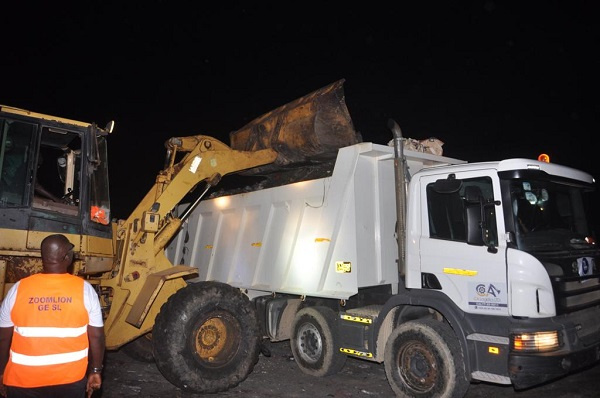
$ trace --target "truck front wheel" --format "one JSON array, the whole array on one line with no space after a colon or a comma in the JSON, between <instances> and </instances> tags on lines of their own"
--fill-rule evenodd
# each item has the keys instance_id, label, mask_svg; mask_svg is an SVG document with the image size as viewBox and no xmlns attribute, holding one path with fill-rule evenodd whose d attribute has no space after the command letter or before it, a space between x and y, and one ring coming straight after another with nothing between
<instances>
[{"instance_id":1,"label":"truck front wheel","mask_svg":"<svg viewBox=\"0 0 600 398\"><path fill-rule=\"evenodd\" d=\"M393 331L386 345L384 358L386 375L390 385L398 397L463 397L468 389L469 381L466 375L463 354L459 343L453 331L447 324L431 319L425 319L407 322L402 324Z\"/></svg>"},{"instance_id":2,"label":"truck front wheel","mask_svg":"<svg viewBox=\"0 0 600 398\"><path fill-rule=\"evenodd\" d=\"M346 355L341 353L337 347L336 340L335 321L336 317L334 311L326 307L308 307L302 309L297 313L292 326L291 348L295 361L303 372L307 374L320 377L338 373L343 367L346 360Z\"/></svg>"},{"instance_id":3,"label":"truck front wheel","mask_svg":"<svg viewBox=\"0 0 600 398\"><path fill-rule=\"evenodd\" d=\"M186 391L202 393L212 393L224 391L237 385L251 373L258 359L259 351L259 333L256 313L248 298L237 289L227 284L216 282L203 282L191 284L172 295L162 307L156 319L152 334L154 356L158 368L168 381Z\"/></svg>"}]
</instances>

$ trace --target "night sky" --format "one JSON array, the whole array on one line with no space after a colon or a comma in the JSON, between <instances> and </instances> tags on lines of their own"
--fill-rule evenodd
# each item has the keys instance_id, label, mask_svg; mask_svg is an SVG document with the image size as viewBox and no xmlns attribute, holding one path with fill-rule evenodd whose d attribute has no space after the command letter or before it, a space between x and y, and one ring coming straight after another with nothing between
<instances>
[{"instance_id":1,"label":"night sky","mask_svg":"<svg viewBox=\"0 0 600 398\"><path fill-rule=\"evenodd\" d=\"M263 2L258 6L232 1L210 6L201 1L179 2L155 1L116 3L97 1L64 9L52 2L36 7L19 3L4 13L0 27L3 39L0 66L3 75L0 103L102 125L113 119L117 125L109 143L113 216L126 217L151 186L164 161L164 142L171 136L206 134L228 142L228 135L260 115L343 77L348 109L363 140L386 144L392 137L386 126L388 118L396 119L406 137L421 139L435 137L444 141L444 155L474 162L512 157L536 158L539 153L548 153L552 161L585 170L598 178L600 174L593 137L598 134L600 106L597 74L600 66L598 8L593 1L439 1L401 2L368 2L350 7L351 2Z\"/></svg>"}]
</instances>

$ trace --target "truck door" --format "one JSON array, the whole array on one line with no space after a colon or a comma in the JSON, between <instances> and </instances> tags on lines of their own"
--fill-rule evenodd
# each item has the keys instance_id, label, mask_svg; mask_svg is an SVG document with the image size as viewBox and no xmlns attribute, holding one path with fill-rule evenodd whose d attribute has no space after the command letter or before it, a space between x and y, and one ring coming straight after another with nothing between
<instances>
[{"instance_id":1,"label":"truck door","mask_svg":"<svg viewBox=\"0 0 600 398\"><path fill-rule=\"evenodd\" d=\"M426 210L421 212L420 258L423 287L438 289L445 293L453 302L466 312L496 315L508 315L508 303L505 252L500 246L506 243L499 240L499 236L503 236L504 226L501 212L499 183L495 170L479 170L475 172L468 172L420 177L421 207ZM443 184L435 184L439 180L446 180L455 179L457 184L444 184L455 188L438 189Z\"/></svg>"}]
</instances>

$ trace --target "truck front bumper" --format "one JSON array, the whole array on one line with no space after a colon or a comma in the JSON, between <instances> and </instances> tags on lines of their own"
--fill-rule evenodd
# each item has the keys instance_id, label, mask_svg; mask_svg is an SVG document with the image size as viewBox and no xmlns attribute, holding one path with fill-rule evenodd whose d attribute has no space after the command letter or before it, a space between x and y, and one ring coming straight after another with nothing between
<instances>
[{"instance_id":1,"label":"truck front bumper","mask_svg":"<svg viewBox=\"0 0 600 398\"><path fill-rule=\"evenodd\" d=\"M582 349L575 351L566 353L562 351L552 353L518 354L512 353L509 357L509 375L515 389L523 389L544 383L551 380L559 378L568 374L590 366L600 361L600 342Z\"/></svg>"}]
</instances>

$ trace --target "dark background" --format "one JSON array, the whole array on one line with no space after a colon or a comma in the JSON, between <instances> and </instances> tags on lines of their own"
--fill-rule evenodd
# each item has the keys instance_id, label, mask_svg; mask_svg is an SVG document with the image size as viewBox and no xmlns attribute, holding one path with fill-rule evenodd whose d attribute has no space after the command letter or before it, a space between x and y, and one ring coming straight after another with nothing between
<instances>
[{"instance_id":1,"label":"dark background","mask_svg":"<svg viewBox=\"0 0 600 398\"><path fill-rule=\"evenodd\" d=\"M360 2L262 2L258 5L234 0L213 5L198 1L96 2L67 7L51 2L35 5L18 3L9 10L3 8L0 26L2 37L0 103L40 112L104 125L113 118L117 126L109 141L113 215L124 219L151 186L164 161L164 142L171 136L207 134L228 142L228 134L262 114L339 79L345 79L346 102L355 125L365 140L385 144L393 137L385 125L390 117L400 124L405 137L420 139L435 137L444 141L444 155L474 162L512 157L535 158L544 151L554 161L600 176L594 137L599 128L598 71L599 65L598 7L594 1L486 1L469 1Z\"/></svg>"}]
</instances>

